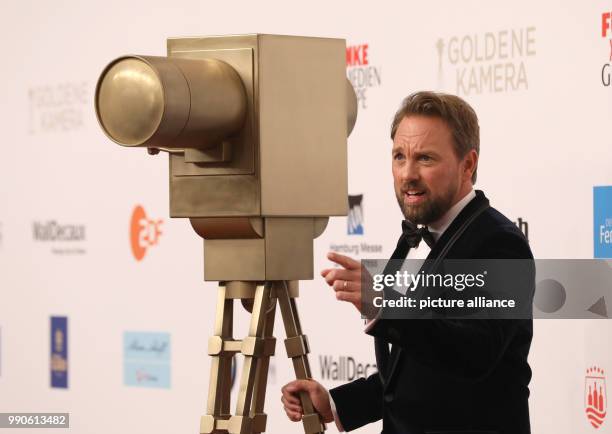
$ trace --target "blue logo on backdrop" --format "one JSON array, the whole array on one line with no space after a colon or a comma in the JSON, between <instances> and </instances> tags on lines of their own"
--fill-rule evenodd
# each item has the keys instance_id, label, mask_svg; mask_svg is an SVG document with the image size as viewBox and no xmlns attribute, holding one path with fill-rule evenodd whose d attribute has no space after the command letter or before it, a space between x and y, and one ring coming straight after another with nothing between
<instances>
[{"instance_id":1,"label":"blue logo on backdrop","mask_svg":"<svg viewBox=\"0 0 612 434\"><path fill-rule=\"evenodd\" d=\"M68 388L68 344L67 321L67 317L51 317L50 339L51 345L51 388Z\"/></svg>"},{"instance_id":2,"label":"blue logo on backdrop","mask_svg":"<svg viewBox=\"0 0 612 434\"><path fill-rule=\"evenodd\" d=\"M362 206L363 194L359 195L348 195L349 209L347 223L347 231L348 235L364 235L363 220L363 210Z\"/></svg>"},{"instance_id":3,"label":"blue logo on backdrop","mask_svg":"<svg viewBox=\"0 0 612 434\"><path fill-rule=\"evenodd\" d=\"M171 355L170 338L170 333L142 332L124 332L123 341L124 365L124 384L130 386L156 388L170 388Z\"/></svg>"},{"instance_id":4,"label":"blue logo on backdrop","mask_svg":"<svg viewBox=\"0 0 612 434\"><path fill-rule=\"evenodd\" d=\"M594 258L612 258L612 186L597 186L593 188L594 200Z\"/></svg>"}]
</instances>

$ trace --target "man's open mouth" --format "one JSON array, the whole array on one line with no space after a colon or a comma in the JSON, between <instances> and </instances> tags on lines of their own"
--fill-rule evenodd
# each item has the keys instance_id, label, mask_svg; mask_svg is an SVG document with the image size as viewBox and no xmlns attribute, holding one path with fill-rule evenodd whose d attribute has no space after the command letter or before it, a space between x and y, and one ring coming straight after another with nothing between
<instances>
[{"instance_id":1,"label":"man's open mouth","mask_svg":"<svg viewBox=\"0 0 612 434\"><path fill-rule=\"evenodd\" d=\"M405 190L404 193L404 200L406 204L415 204L413 205L419 204L425 200L425 198L426 192L422 190Z\"/></svg>"},{"instance_id":2,"label":"man's open mouth","mask_svg":"<svg viewBox=\"0 0 612 434\"><path fill-rule=\"evenodd\" d=\"M423 191L413 190L409 190L411 191L406 191L403 193L409 196L421 196L426 193Z\"/></svg>"}]
</instances>

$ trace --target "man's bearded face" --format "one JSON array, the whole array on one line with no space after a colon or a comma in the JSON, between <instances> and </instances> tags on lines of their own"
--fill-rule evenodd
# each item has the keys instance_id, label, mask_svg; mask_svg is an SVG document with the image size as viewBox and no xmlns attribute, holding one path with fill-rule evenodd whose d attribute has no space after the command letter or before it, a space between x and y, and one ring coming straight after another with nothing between
<instances>
[{"instance_id":1,"label":"man's bearded face","mask_svg":"<svg viewBox=\"0 0 612 434\"><path fill-rule=\"evenodd\" d=\"M458 201L461 179L461 161L455 153L451 131L444 120L438 118L413 115L405 118L400 122L395 135L392 154L392 167L396 197L405 218L416 224L429 224L439 219Z\"/></svg>"}]
</instances>

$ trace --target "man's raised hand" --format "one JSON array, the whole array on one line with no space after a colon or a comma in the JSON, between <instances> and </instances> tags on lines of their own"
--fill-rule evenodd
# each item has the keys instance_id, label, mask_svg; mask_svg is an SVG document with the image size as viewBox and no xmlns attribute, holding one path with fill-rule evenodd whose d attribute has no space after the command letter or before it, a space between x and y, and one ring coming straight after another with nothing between
<instances>
[{"instance_id":1,"label":"man's raised hand","mask_svg":"<svg viewBox=\"0 0 612 434\"><path fill-rule=\"evenodd\" d=\"M329 260L334 262L343 268L325 269L320 273L325 279L327 284L333 288L336 294L337 300L349 302L353 304L357 310L361 313L362 309L361 290L361 263L347 256L333 252L329 252L327 256Z\"/></svg>"}]
</instances>

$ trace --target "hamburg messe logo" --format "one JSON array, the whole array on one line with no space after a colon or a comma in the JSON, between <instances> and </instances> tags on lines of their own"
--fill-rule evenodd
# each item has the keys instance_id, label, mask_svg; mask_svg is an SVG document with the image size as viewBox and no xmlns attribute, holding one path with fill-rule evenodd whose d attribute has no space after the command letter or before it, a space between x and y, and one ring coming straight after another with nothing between
<instances>
[{"instance_id":1,"label":"hamburg messe logo","mask_svg":"<svg viewBox=\"0 0 612 434\"><path fill-rule=\"evenodd\" d=\"M348 199L349 203L349 209L347 223L347 231L348 235L364 235L363 220L363 211L362 206L363 194L359 195L349 195Z\"/></svg>"},{"instance_id":2,"label":"hamburg messe logo","mask_svg":"<svg viewBox=\"0 0 612 434\"><path fill-rule=\"evenodd\" d=\"M588 421L594 428L598 429L604 422L606 415L607 400L606 391L605 377L603 369L596 367L587 368L585 379L585 410Z\"/></svg>"},{"instance_id":3,"label":"hamburg messe logo","mask_svg":"<svg viewBox=\"0 0 612 434\"><path fill-rule=\"evenodd\" d=\"M157 245L159 241L159 238L162 233L160 228L163 222L162 218L158 220L149 219L146 214L142 206L138 205L133 210L130 223L130 243L132 252L134 257L137 261L141 261L144 257L148 248Z\"/></svg>"},{"instance_id":4,"label":"hamburg messe logo","mask_svg":"<svg viewBox=\"0 0 612 434\"><path fill-rule=\"evenodd\" d=\"M370 244L363 239L366 237L351 237L348 240L344 239L340 242L332 242L329 247L329 250L346 255L356 256L382 254L383 248L383 244ZM347 235L364 235L363 197L363 193L358 195L349 195L348 200L349 208L347 220Z\"/></svg>"},{"instance_id":5,"label":"hamburg messe logo","mask_svg":"<svg viewBox=\"0 0 612 434\"><path fill-rule=\"evenodd\" d=\"M612 258L612 186L598 186L593 188L594 208L594 258Z\"/></svg>"}]
</instances>

